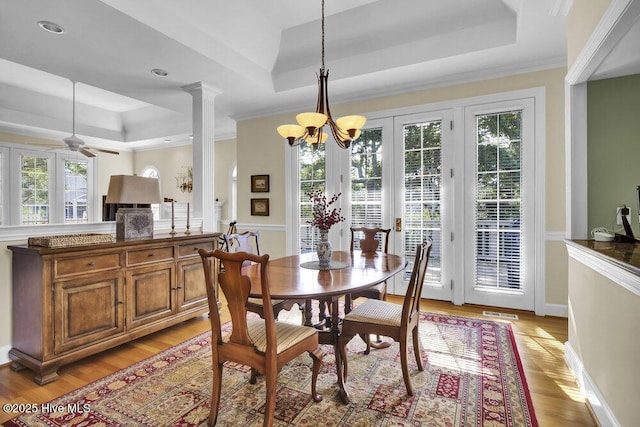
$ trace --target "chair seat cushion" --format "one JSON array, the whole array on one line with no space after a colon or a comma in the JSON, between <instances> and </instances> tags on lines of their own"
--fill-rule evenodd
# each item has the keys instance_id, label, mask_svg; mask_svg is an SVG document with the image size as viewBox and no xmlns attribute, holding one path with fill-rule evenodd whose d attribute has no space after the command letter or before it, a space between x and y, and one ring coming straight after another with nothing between
<instances>
[{"instance_id":1,"label":"chair seat cushion","mask_svg":"<svg viewBox=\"0 0 640 427\"><path fill-rule=\"evenodd\" d=\"M258 306L262 306L263 302L262 298L259 298L249 297L246 304L250 304ZM271 301L273 306L277 305L285 301L285 300L276 299L272 299Z\"/></svg>"},{"instance_id":2,"label":"chair seat cushion","mask_svg":"<svg viewBox=\"0 0 640 427\"><path fill-rule=\"evenodd\" d=\"M363 296L371 298L381 299L382 296L386 294L386 282L382 282L369 288L351 293L353 299Z\"/></svg>"},{"instance_id":3,"label":"chair seat cushion","mask_svg":"<svg viewBox=\"0 0 640 427\"><path fill-rule=\"evenodd\" d=\"M277 347L276 351L278 354L283 352L294 345L317 333L316 329L311 327L301 326L285 322L275 322L276 331ZM254 318L247 318L248 332L257 350L264 353L267 345L265 323L264 319Z\"/></svg>"},{"instance_id":4,"label":"chair seat cushion","mask_svg":"<svg viewBox=\"0 0 640 427\"><path fill-rule=\"evenodd\" d=\"M401 322L402 309L403 309L402 305L373 299L369 299L356 307L344 317L344 321L362 322L376 324L394 326L400 326Z\"/></svg>"}]
</instances>

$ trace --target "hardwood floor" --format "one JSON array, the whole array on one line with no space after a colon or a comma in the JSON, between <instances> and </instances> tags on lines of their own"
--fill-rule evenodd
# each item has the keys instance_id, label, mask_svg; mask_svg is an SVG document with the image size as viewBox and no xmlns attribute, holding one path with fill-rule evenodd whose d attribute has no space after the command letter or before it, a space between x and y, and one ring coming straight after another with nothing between
<instances>
[{"instance_id":1,"label":"hardwood floor","mask_svg":"<svg viewBox=\"0 0 640 427\"><path fill-rule=\"evenodd\" d=\"M482 311L486 310L517 314L520 319L511 321L512 326L532 397L535 412L540 426L597 426L564 360L564 344L567 340L567 318L539 317L527 312L468 305L458 306L443 302L424 301L421 310L471 317L482 317ZM201 317L120 346L59 369L60 377L57 381L40 387L33 382L33 373L28 370L13 373L7 365L0 367L0 403L41 403L46 402L190 338L210 328L208 317ZM0 415L0 423L14 416L3 411ZM389 295L389 300L401 303L401 298ZM228 313L223 312L222 321L229 320ZM299 315L295 308L290 315Z\"/></svg>"}]
</instances>

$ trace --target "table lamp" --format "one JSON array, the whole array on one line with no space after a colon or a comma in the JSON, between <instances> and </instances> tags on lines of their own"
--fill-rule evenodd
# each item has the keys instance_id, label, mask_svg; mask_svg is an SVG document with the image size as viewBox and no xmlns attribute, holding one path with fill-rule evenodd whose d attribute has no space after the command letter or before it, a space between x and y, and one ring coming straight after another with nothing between
<instances>
[{"instance_id":1,"label":"table lamp","mask_svg":"<svg viewBox=\"0 0 640 427\"><path fill-rule=\"evenodd\" d=\"M125 239L148 238L153 236L153 211L149 208L140 208L135 205L144 204L161 203L161 199L158 179L127 175L111 175L107 195L105 203L128 204L133 204L134 208L119 208L116 213L116 239Z\"/></svg>"}]
</instances>

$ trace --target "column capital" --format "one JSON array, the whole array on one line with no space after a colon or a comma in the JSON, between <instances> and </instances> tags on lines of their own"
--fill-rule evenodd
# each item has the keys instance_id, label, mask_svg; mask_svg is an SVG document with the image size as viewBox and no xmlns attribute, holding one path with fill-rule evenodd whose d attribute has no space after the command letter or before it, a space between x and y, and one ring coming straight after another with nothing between
<instances>
[{"instance_id":1,"label":"column capital","mask_svg":"<svg viewBox=\"0 0 640 427\"><path fill-rule=\"evenodd\" d=\"M195 94L202 94L212 98L223 92L216 87L205 82L199 81L201 82L197 82L183 86L182 87L183 90L189 93L193 96Z\"/></svg>"}]
</instances>

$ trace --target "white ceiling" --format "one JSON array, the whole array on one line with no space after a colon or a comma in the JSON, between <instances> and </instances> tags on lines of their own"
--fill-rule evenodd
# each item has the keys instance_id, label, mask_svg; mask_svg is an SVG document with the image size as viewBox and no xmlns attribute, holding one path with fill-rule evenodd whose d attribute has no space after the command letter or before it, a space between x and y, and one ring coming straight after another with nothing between
<instances>
[{"instance_id":1,"label":"white ceiling","mask_svg":"<svg viewBox=\"0 0 640 427\"><path fill-rule=\"evenodd\" d=\"M71 80L77 81L76 133L96 145L131 147L149 146L167 138L177 143L186 142L191 131L191 97L181 87L201 80L221 91L215 101L216 139L235 136L235 120L315 108L316 74L320 66L320 0L55 0L0 0L0 130L43 137L62 138L71 133ZM332 104L413 90L566 65L565 15L557 12L559 0L326 0L326 65L330 72L330 98ZM36 23L42 20L55 22L67 31L58 36L44 31ZM166 69L169 77L159 78L149 73L152 68Z\"/></svg>"}]
</instances>

